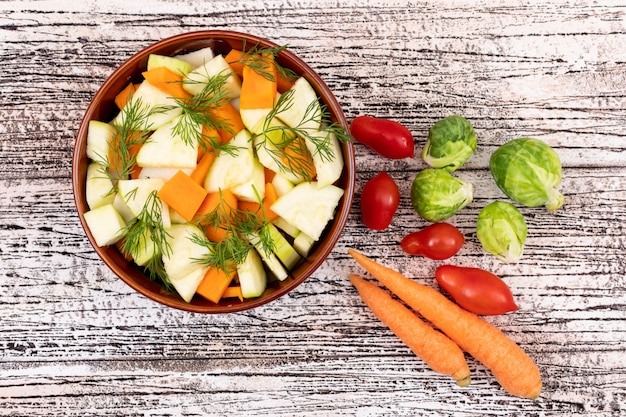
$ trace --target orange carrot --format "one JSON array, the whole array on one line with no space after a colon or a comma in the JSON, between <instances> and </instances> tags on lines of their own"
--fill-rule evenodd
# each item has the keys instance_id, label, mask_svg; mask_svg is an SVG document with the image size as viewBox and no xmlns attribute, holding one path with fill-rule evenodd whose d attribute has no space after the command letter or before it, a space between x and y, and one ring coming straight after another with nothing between
<instances>
[{"instance_id":1,"label":"orange carrot","mask_svg":"<svg viewBox=\"0 0 626 417\"><path fill-rule=\"evenodd\" d=\"M500 384L505 390L514 395L533 399L539 396L542 385L539 370L533 361L520 347L497 328L478 316L463 309L435 289L418 283L350 248L349 253L358 263L387 288L453 340L464 350L490 369Z\"/></svg>"},{"instance_id":2,"label":"orange carrot","mask_svg":"<svg viewBox=\"0 0 626 417\"><path fill-rule=\"evenodd\" d=\"M276 69L272 55L258 55L253 58L262 67L258 70L246 65L243 69L240 99L240 109L248 109L273 108L276 100L277 90L277 76Z\"/></svg>"},{"instance_id":3,"label":"orange carrot","mask_svg":"<svg viewBox=\"0 0 626 417\"><path fill-rule=\"evenodd\" d=\"M239 298L240 301L243 301L243 296L241 288L242 287L238 285L236 286L231 286L227 287L222 296L222 298Z\"/></svg>"},{"instance_id":4,"label":"orange carrot","mask_svg":"<svg viewBox=\"0 0 626 417\"><path fill-rule=\"evenodd\" d=\"M172 97L179 98L188 98L192 96L183 88L183 83L182 83L184 76L171 70L166 67L156 67L142 73L144 79L154 86L168 94Z\"/></svg>"},{"instance_id":5,"label":"orange carrot","mask_svg":"<svg viewBox=\"0 0 626 417\"><path fill-rule=\"evenodd\" d=\"M257 202L243 201L238 201L238 209L241 211L248 211L256 214L260 216L264 215L267 220L271 222L271 221L276 220L279 216L270 209L271 205L278 199L278 195L274 187L271 183L265 183L265 196L261 204Z\"/></svg>"},{"instance_id":6,"label":"orange carrot","mask_svg":"<svg viewBox=\"0 0 626 417\"><path fill-rule=\"evenodd\" d=\"M313 159L307 148L304 140L300 137L296 137L287 144L284 148L284 154L282 158L282 163L292 171L308 179L313 179L316 175L316 170Z\"/></svg>"},{"instance_id":7,"label":"orange carrot","mask_svg":"<svg viewBox=\"0 0 626 417\"><path fill-rule=\"evenodd\" d=\"M109 169L114 173L119 176L123 175L122 171L125 164L122 154L119 150L120 150L122 146L120 142L121 138L120 134L115 134L113 137L109 147L108 160ZM128 145L128 158L135 160L138 152L141 147L141 143L132 143ZM141 169L135 163L130 167L130 171L129 173L131 178L138 178ZM127 141L133 142L135 133L134 131L128 138Z\"/></svg>"},{"instance_id":8,"label":"orange carrot","mask_svg":"<svg viewBox=\"0 0 626 417\"><path fill-rule=\"evenodd\" d=\"M200 185L203 185L207 174L212 164L215 159L215 155L212 151L208 151L203 153L202 157L192 172L190 176L194 181Z\"/></svg>"},{"instance_id":9,"label":"orange carrot","mask_svg":"<svg viewBox=\"0 0 626 417\"><path fill-rule=\"evenodd\" d=\"M218 129L218 133L221 138L221 142L222 144L227 142L235 135L245 128L239 110L233 106L232 102L223 102L220 106L209 109L209 113L225 128Z\"/></svg>"},{"instance_id":10,"label":"orange carrot","mask_svg":"<svg viewBox=\"0 0 626 417\"><path fill-rule=\"evenodd\" d=\"M191 221L203 202L208 192L188 175L182 171L178 171L171 179L167 181L157 193L158 197L182 216L187 221Z\"/></svg>"},{"instance_id":11,"label":"orange carrot","mask_svg":"<svg viewBox=\"0 0 626 417\"><path fill-rule=\"evenodd\" d=\"M276 172L266 167L264 167L264 172L265 182L267 183L271 183L273 180L276 174Z\"/></svg>"},{"instance_id":12,"label":"orange carrot","mask_svg":"<svg viewBox=\"0 0 626 417\"><path fill-rule=\"evenodd\" d=\"M197 293L210 301L217 303L222 298L225 291L228 286L233 279L236 273L236 268L232 268L227 272L219 268L211 267L207 272L196 290Z\"/></svg>"},{"instance_id":13,"label":"orange carrot","mask_svg":"<svg viewBox=\"0 0 626 417\"><path fill-rule=\"evenodd\" d=\"M451 375L460 386L467 386L470 382L470 371L462 351L457 344L442 333L434 329L423 321L409 309L400 302L392 298L386 291L374 284L354 274L349 278L357 289L361 297L374 314L419 357L435 371L447 375Z\"/></svg>"},{"instance_id":14,"label":"orange carrot","mask_svg":"<svg viewBox=\"0 0 626 417\"><path fill-rule=\"evenodd\" d=\"M236 211L237 205L237 198L229 189L224 189L219 191L207 194L197 212L197 216L216 216L216 220L221 223L222 226L232 218ZM218 226L212 222L209 222L205 219L200 219L200 223L203 227L206 235L208 239L214 242L219 242L229 235L229 231L223 227Z\"/></svg>"},{"instance_id":15,"label":"orange carrot","mask_svg":"<svg viewBox=\"0 0 626 417\"><path fill-rule=\"evenodd\" d=\"M231 68L233 72L234 72L240 77L242 77L244 64L243 66L242 60L244 53L240 50L232 49L224 58Z\"/></svg>"},{"instance_id":16,"label":"orange carrot","mask_svg":"<svg viewBox=\"0 0 626 417\"><path fill-rule=\"evenodd\" d=\"M117 94L114 100L115 103L118 108L121 109L124 107L132 95L136 90L136 88L134 84L133 83L129 83L121 92Z\"/></svg>"},{"instance_id":17,"label":"orange carrot","mask_svg":"<svg viewBox=\"0 0 626 417\"><path fill-rule=\"evenodd\" d=\"M277 90L279 93L283 93L288 90L292 87L296 80L296 78L292 78L286 74L282 72L277 70Z\"/></svg>"}]
</instances>

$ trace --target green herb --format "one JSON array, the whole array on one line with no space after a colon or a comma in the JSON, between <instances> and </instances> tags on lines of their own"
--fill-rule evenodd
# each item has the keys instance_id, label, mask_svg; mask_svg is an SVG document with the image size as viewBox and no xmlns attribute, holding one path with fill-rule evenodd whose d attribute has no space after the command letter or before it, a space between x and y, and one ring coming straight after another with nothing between
<instances>
[{"instance_id":1,"label":"green herb","mask_svg":"<svg viewBox=\"0 0 626 417\"><path fill-rule=\"evenodd\" d=\"M310 171L306 163L310 155L318 155L321 160L330 161L337 157L334 153L331 144L331 135L335 136L340 142L347 142L351 140L350 136L340 124L332 121L325 106L316 101L309 104L305 111L302 119L298 125L291 127L273 121L280 118L280 114L289 110L294 104L294 90L288 90L280 96L275 106L265 118L261 132L255 136L262 139L256 143L257 148L264 146L282 171L289 172L301 177L308 181L312 180ZM311 128L310 124L320 125L321 129ZM308 150L307 142L312 145L313 151Z\"/></svg>"},{"instance_id":2,"label":"green herb","mask_svg":"<svg viewBox=\"0 0 626 417\"><path fill-rule=\"evenodd\" d=\"M112 180L125 179L129 177L132 172L136 167L136 154L135 150L140 146L148 141L151 133L149 119L153 115L165 113L169 109L164 106L150 106L144 103L141 98L133 99L132 94L129 100L120 113L119 122L112 125L116 131L114 142L109 144L112 150L108 155L102 157L102 161L106 161L107 172Z\"/></svg>"},{"instance_id":3,"label":"green herb","mask_svg":"<svg viewBox=\"0 0 626 417\"><path fill-rule=\"evenodd\" d=\"M272 252L275 245L269 233L263 231L268 221L262 212L261 215L247 211L240 210L235 207L231 207L221 198L219 203L212 212L202 216L198 216L194 221L198 226L220 228L226 231L225 238L218 242L212 242L204 236L195 236L191 238L193 242L209 249L208 254L194 261L229 272L232 267L243 262L251 246L249 236L253 234L260 234L260 246L268 253Z\"/></svg>"},{"instance_id":4,"label":"green herb","mask_svg":"<svg viewBox=\"0 0 626 417\"><path fill-rule=\"evenodd\" d=\"M231 153L236 150L232 145L220 143L220 137L206 133L205 126L208 131L215 130L223 130L233 134L238 133L233 131L231 123L216 116L213 111L222 105L227 99L224 87L231 74L226 72L213 76L209 76L203 81L183 80L184 84L198 82L204 85L199 93L189 98L176 98L176 102L184 111L173 128L173 133L181 138L183 142L190 146L197 144L207 151L217 149Z\"/></svg>"},{"instance_id":5,"label":"green herb","mask_svg":"<svg viewBox=\"0 0 626 417\"><path fill-rule=\"evenodd\" d=\"M167 289L171 289L171 284L167 276L162 260L162 255L171 255L171 248L167 239L170 236L163 224L162 214L163 204L157 195L157 191L153 191L149 195L140 213L130 222L127 225L123 232L124 236L124 240L120 249L125 256L131 256L140 254L149 248L153 250L153 255L144 268L148 274L150 279L154 281L160 281ZM135 189L123 197L126 200L134 198Z\"/></svg>"},{"instance_id":6,"label":"green herb","mask_svg":"<svg viewBox=\"0 0 626 417\"><path fill-rule=\"evenodd\" d=\"M287 46L266 47L262 46L257 43L248 49L246 51L246 42L244 38L242 50L246 52L242 54L241 58L236 61L228 62L230 64L235 63L239 63L250 68L269 81L276 81L272 71L267 69L268 67L268 61L267 56L273 56L275 59L279 54L279 53L287 49ZM295 79L298 77L295 72L278 64L274 59L274 65L279 76L279 77L287 79Z\"/></svg>"}]
</instances>

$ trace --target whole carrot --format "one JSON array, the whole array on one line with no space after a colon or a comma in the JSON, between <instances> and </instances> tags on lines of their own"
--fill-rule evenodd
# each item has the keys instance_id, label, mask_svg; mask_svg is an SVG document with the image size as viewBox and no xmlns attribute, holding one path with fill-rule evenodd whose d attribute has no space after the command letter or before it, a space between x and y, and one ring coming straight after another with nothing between
<instances>
[{"instance_id":1,"label":"whole carrot","mask_svg":"<svg viewBox=\"0 0 626 417\"><path fill-rule=\"evenodd\" d=\"M386 267L350 248L349 253L358 263L387 288L453 340L464 350L490 369L500 384L505 390L514 395L533 399L539 396L542 385L540 373L534 362L518 345L498 329L478 316L463 309L432 288L413 281L394 270Z\"/></svg>"},{"instance_id":2,"label":"whole carrot","mask_svg":"<svg viewBox=\"0 0 626 417\"><path fill-rule=\"evenodd\" d=\"M351 275L350 280L357 289L361 297L373 313L420 358L435 371L447 375L451 375L459 386L467 386L470 382L470 372L463 353L456 343L443 334L422 321L418 316L400 302L392 298L388 292L356 275Z\"/></svg>"}]
</instances>

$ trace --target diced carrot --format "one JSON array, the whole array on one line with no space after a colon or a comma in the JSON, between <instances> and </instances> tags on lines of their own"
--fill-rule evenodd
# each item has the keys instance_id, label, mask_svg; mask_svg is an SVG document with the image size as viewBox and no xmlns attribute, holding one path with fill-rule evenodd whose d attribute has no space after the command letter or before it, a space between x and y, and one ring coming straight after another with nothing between
<instances>
[{"instance_id":1,"label":"diced carrot","mask_svg":"<svg viewBox=\"0 0 626 417\"><path fill-rule=\"evenodd\" d=\"M178 171L171 179L167 181L157 193L158 197L182 216L187 221L191 221L202 204L208 192L188 175L182 171Z\"/></svg>"},{"instance_id":2,"label":"diced carrot","mask_svg":"<svg viewBox=\"0 0 626 417\"><path fill-rule=\"evenodd\" d=\"M242 60L244 53L240 50L232 49L224 58L234 72L240 77L242 77L244 64L243 66Z\"/></svg>"},{"instance_id":3,"label":"diced carrot","mask_svg":"<svg viewBox=\"0 0 626 417\"><path fill-rule=\"evenodd\" d=\"M136 163L132 166L130 174L130 179L138 179L140 176L142 169L143 168L139 167Z\"/></svg>"},{"instance_id":4,"label":"diced carrot","mask_svg":"<svg viewBox=\"0 0 626 417\"><path fill-rule=\"evenodd\" d=\"M142 73L144 79L154 86L175 98L188 98L192 95L185 90L184 90L182 81L184 76L173 71L166 67L156 67Z\"/></svg>"},{"instance_id":5,"label":"diced carrot","mask_svg":"<svg viewBox=\"0 0 626 417\"><path fill-rule=\"evenodd\" d=\"M115 103L117 107L121 110L126 104L132 95L136 90L136 88L134 84L133 83L129 83L121 92L117 94L114 100Z\"/></svg>"},{"instance_id":6,"label":"diced carrot","mask_svg":"<svg viewBox=\"0 0 626 417\"><path fill-rule=\"evenodd\" d=\"M209 152L204 152L202 157L198 163L197 163L196 167L192 172L190 176L195 182L202 186L204 183L207 174L212 164L215 159L215 154L211 151L207 151Z\"/></svg>"},{"instance_id":7,"label":"diced carrot","mask_svg":"<svg viewBox=\"0 0 626 417\"><path fill-rule=\"evenodd\" d=\"M284 155L282 158L283 164L291 171L302 176L307 179L313 179L316 175L316 170L313 159L307 148L304 139L297 137L292 140L289 143L284 149Z\"/></svg>"},{"instance_id":8,"label":"diced carrot","mask_svg":"<svg viewBox=\"0 0 626 417\"><path fill-rule=\"evenodd\" d=\"M353 274L349 277L364 301L374 314L419 357L435 371L453 377L459 386L467 386L470 382L470 371L463 352L455 342L423 321L400 302L392 298L390 294L378 286Z\"/></svg>"},{"instance_id":9,"label":"diced carrot","mask_svg":"<svg viewBox=\"0 0 626 417\"><path fill-rule=\"evenodd\" d=\"M128 163L135 160L138 152L141 147L141 143L133 143L126 145L128 148L128 153L125 157L120 151L122 147L120 134L113 135L112 141L109 145L108 162L109 168L112 172L121 177L123 173L121 172ZM132 178L138 178L140 169L134 162L130 167L130 172L126 173ZM131 137L135 134L132 134L126 139L132 142L134 139ZM122 159L126 157L130 158L128 162Z\"/></svg>"},{"instance_id":10,"label":"diced carrot","mask_svg":"<svg viewBox=\"0 0 626 417\"><path fill-rule=\"evenodd\" d=\"M276 172L266 167L264 167L264 170L265 182L268 183L272 182L276 174Z\"/></svg>"},{"instance_id":11,"label":"diced carrot","mask_svg":"<svg viewBox=\"0 0 626 417\"><path fill-rule=\"evenodd\" d=\"M250 109L273 108L275 104L277 92L277 72L272 55L254 55L255 63L259 66L258 70L246 64L243 69L242 82L240 98L240 109Z\"/></svg>"},{"instance_id":12,"label":"diced carrot","mask_svg":"<svg viewBox=\"0 0 626 417\"><path fill-rule=\"evenodd\" d=\"M496 327L475 314L463 309L434 288L426 286L410 279L399 272L385 266L352 249L348 249L349 254L366 270L393 293L458 344L461 348L490 369L502 387L508 392L514 395L533 399L538 397L541 391L542 383L539 369L530 357L511 339Z\"/></svg>"},{"instance_id":13,"label":"diced carrot","mask_svg":"<svg viewBox=\"0 0 626 417\"><path fill-rule=\"evenodd\" d=\"M197 288L196 292L203 297L217 304L221 298L236 274L236 268L232 268L227 272L219 268L211 267L206 273L203 279Z\"/></svg>"},{"instance_id":14,"label":"diced carrot","mask_svg":"<svg viewBox=\"0 0 626 417\"><path fill-rule=\"evenodd\" d=\"M241 301L243 301L243 297L241 287L241 286L236 285L238 286L228 286L222 295L222 298L237 298Z\"/></svg>"},{"instance_id":15,"label":"diced carrot","mask_svg":"<svg viewBox=\"0 0 626 417\"><path fill-rule=\"evenodd\" d=\"M291 78L286 74L282 73L279 71L277 71L277 90L279 93L283 93L288 90L292 87L296 80L295 78Z\"/></svg>"},{"instance_id":16,"label":"diced carrot","mask_svg":"<svg viewBox=\"0 0 626 417\"><path fill-rule=\"evenodd\" d=\"M206 235L208 239L214 242L219 242L228 236L229 232L227 228L223 227L225 222L228 222L235 212L237 207L237 198L229 189L226 189L207 194L197 212L197 216L207 216L212 215L216 216L217 220L222 220L220 227L204 219L200 219L200 223L203 227Z\"/></svg>"},{"instance_id":17,"label":"diced carrot","mask_svg":"<svg viewBox=\"0 0 626 417\"><path fill-rule=\"evenodd\" d=\"M278 195L274 187L271 183L265 183L265 196L262 203L262 210L261 208L261 204L257 202L241 201L238 202L238 209L241 211L248 211L256 214L260 216L266 215L264 216L268 221L272 221L280 217L270 209L271 205L278 199Z\"/></svg>"},{"instance_id":18,"label":"diced carrot","mask_svg":"<svg viewBox=\"0 0 626 417\"><path fill-rule=\"evenodd\" d=\"M231 102L223 102L220 106L210 109L209 112L216 120L219 124L224 126L224 128L219 129L218 133L221 138L221 142L222 144L227 142L235 135L245 128L239 110L233 106Z\"/></svg>"}]
</instances>

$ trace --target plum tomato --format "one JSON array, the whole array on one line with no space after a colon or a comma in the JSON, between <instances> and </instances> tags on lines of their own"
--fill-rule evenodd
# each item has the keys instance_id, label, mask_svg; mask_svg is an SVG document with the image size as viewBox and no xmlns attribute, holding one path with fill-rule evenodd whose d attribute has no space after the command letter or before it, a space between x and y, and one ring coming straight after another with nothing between
<instances>
[{"instance_id":1,"label":"plum tomato","mask_svg":"<svg viewBox=\"0 0 626 417\"><path fill-rule=\"evenodd\" d=\"M408 234L401 241L401 247L407 253L413 255L420 255L435 260L445 260L455 255L460 249L465 241L464 235L454 226L448 223L438 222L430 225L419 231Z\"/></svg>"},{"instance_id":2,"label":"plum tomato","mask_svg":"<svg viewBox=\"0 0 626 417\"><path fill-rule=\"evenodd\" d=\"M414 139L410 131L404 126L396 121L368 116L358 116L352 120L350 127L350 132L356 141L369 147L382 156L391 159L397 159L410 158L414 157Z\"/></svg>"},{"instance_id":3,"label":"plum tomato","mask_svg":"<svg viewBox=\"0 0 626 417\"><path fill-rule=\"evenodd\" d=\"M364 224L369 228L375 230L382 230L388 227L399 205L400 194L397 185L391 177L384 171L382 171L367 182L363 188L360 199L361 213Z\"/></svg>"},{"instance_id":4,"label":"plum tomato","mask_svg":"<svg viewBox=\"0 0 626 417\"><path fill-rule=\"evenodd\" d=\"M514 311L518 309L510 289L503 280L491 272L478 268L465 267L450 265L441 265L435 271L436 280L440 287L450 295L458 305L471 312L481 315L498 315Z\"/></svg>"}]
</instances>

